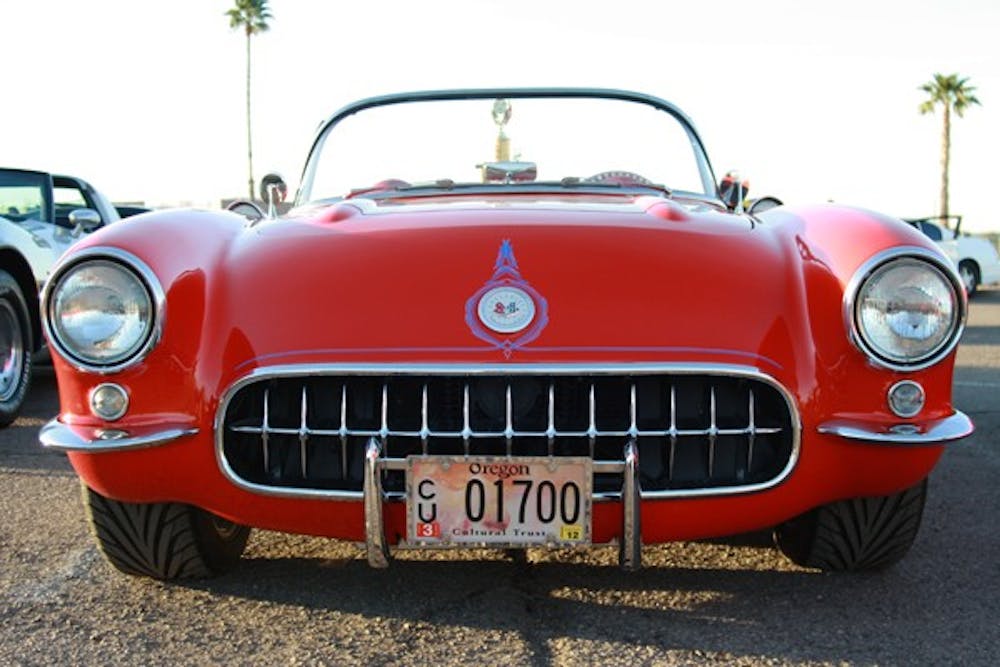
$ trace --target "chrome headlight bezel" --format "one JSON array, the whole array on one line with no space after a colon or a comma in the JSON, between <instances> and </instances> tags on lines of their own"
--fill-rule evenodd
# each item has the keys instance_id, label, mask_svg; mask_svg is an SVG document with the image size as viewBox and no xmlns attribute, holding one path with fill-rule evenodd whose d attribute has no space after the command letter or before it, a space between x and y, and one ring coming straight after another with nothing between
<instances>
[{"instance_id":1,"label":"chrome headlight bezel","mask_svg":"<svg viewBox=\"0 0 1000 667\"><path fill-rule=\"evenodd\" d=\"M97 373L104 375L119 372L142 362L160 341L165 320L165 294L153 271L139 258L126 251L115 248L93 247L74 254L56 267L42 294L42 322L49 342L61 356L77 370ZM75 270L91 262L110 264L131 274L146 292L151 310L150 320L141 342L128 352L127 356L104 362L86 357L75 350L61 338L53 321L55 298L65 279Z\"/></svg>"},{"instance_id":2,"label":"chrome headlight bezel","mask_svg":"<svg viewBox=\"0 0 1000 667\"><path fill-rule=\"evenodd\" d=\"M961 338L967 315L967 302L961 280L954 266L943 256L925 248L908 246L895 248L878 253L863 264L855 273L845 290L844 305L844 317L851 342L875 365L896 371L911 372L925 369L938 363L953 351ZM878 349L865 332L859 313L861 293L870 279L883 273L893 264L917 263L926 265L929 270L935 272L951 290L955 311L948 332L939 343L925 353L910 359L901 354L897 355L888 354Z\"/></svg>"}]
</instances>

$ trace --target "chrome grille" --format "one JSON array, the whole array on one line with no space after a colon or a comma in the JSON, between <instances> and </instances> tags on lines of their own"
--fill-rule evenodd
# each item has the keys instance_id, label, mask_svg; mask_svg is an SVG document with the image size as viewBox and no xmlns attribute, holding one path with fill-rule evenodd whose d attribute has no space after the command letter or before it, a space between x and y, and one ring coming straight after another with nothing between
<instances>
[{"instance_id":1,"label":"chrome grille","mask_svg":"<svg viewBox=\"0 0 1000 667\"><path fill-rule=\"evenodd\" d=\"M240 483L261 490L361 493L365 443L374 437L383 443L383 457L400 459L413 455L587 456L597 461L621 461L625 442L636 441L639 453L640 481L644 495L680 492L733 492L776 482L790 468L797 450L797 419L789 398L775 383L751 371L668 368L515 367L478 369L444 367L394 368L285 368L258 372L229 391L220 410L220 453L228 473ZM617 494L623 485L621 472L601 472L598 466L593 487L599 494ZM390 493L403 492L403 472L386 469L382 486Z\"/></svg>"}]
</instances>

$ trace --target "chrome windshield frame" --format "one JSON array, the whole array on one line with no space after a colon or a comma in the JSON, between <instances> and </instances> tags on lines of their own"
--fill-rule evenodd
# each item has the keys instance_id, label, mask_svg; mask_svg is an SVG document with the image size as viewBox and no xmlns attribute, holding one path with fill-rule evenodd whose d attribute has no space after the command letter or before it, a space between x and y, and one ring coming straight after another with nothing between
<instances>
[{"instance_id":1,"label":"chrome windshield frame","mask_svg":"<svg viewBox=\"0 0 1000 667\"><path fill-rule=\"evenodd\" d=\"M311 146L302 174L294 202L296 207L310 203L315 172L324 143L334 127L345 119L367 109L403 103L418 102L506 98L513 99L535 99L546 98L561 99L586 98L616 100L645 104L670 115L682 126L692 145L704 193L698 193L714 200L718 199L717 182L704 143L690 118L675 105L660 98L642 93L617 89L595 88L514 88L451 89L404 92L371 97L354 102L342 108L320 125Z\"/></svg>"}]
</instances>

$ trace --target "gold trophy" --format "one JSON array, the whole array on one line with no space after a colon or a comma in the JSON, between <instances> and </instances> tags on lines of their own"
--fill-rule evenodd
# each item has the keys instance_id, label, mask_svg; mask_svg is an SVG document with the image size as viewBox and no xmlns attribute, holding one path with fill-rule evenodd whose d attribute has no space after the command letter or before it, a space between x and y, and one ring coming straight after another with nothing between
<instances>
[{"instance_id":1,"label":"gold trophy","mask_svg":"<svg viewBox=\"0 0 1000 667\"><path fill-rule=\"evenodd\" d=\"M492 110L493 119L498 128L498 135L496 140L495 159L498 162L506 162L510 160L510 139L505 133L504 128L509 121L512 114L512 106L509 100L501 98L497 98L494 102Z\"/></svg>"},{"instance_id":2,"label":"gold trophy","mask_svg":"<svg viewBox=\"0 0 1000 667\"><path fill-rule=\"evenodd\" d=\"M510 120L512 113L512 106L510 100L502 98L496 98L492 108L493 121L498 126L498 131L495 148L495 161L478 164L481 174L483 183L500 183L529 182L535 180L537 173L536 165L532 162L512 161L511 156L510 139L505 132L505 127Z\"/></svg>"}]
</instances>

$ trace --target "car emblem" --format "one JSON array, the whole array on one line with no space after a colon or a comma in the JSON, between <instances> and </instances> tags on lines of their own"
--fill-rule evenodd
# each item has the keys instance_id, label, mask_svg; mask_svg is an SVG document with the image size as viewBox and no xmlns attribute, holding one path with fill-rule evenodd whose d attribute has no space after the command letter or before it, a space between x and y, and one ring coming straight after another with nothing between
<instances>
[{"instance_id":1,"label":"car emblem","mask_svg":"<svg viewBox=\"0 0 1000 667\"><path fill-rule=\"evenodd\" d=\"M466 303L466 322L474 335L502 350L508 358L515 350L536 339L548 322L548 308L546 300L521 275L510 240L503 240L495 263L493 276Z\"/></svg>"},{"instance_id":2,"label":"car emblem","mask_svg":"<svg viewBox=\"0 0 1000 667\"><path fill-rule=\"evenodd\" d=\"M508 286L492 288L480 298L478 306L478 315L484 325L495 332L506 334L518 332L527 327L535 316L535 304L528 293L518 287Z\"/></svg>"}]
</instances>

